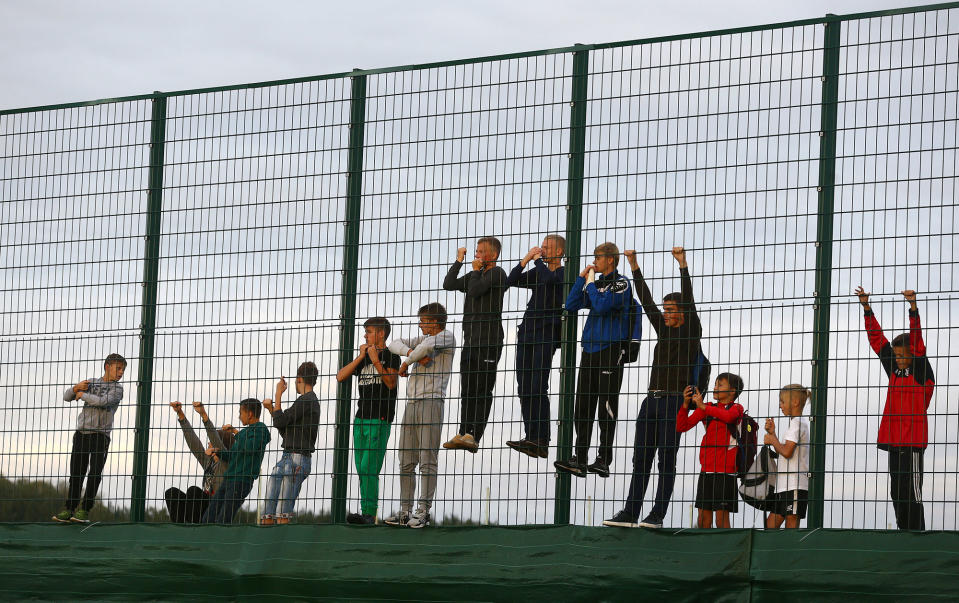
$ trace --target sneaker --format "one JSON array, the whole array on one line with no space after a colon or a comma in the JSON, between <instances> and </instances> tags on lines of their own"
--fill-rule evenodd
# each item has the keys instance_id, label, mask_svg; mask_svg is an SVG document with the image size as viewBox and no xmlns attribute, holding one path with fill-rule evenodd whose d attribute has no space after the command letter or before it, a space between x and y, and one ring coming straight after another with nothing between
<instances>
[{"instance_id":1,"label":"sneaker","mask_svg":"<svg viewBox=\"0 0 959 603\"><path fill-rule=\"evenodd\" d=\"M430 512L417 510L410 518L407 524L408 527L413 528L422 528L428 526L430 523Z\"/></svg>"},{"instance_id":2,"label":"sneaker","mask_svg":"<svg viewBox=\"0 0 959 603\"><path fill-rule=\"evenodd\" d=\"M74 514L70 521L78 523L89 523L89 512L82 509L78 509Z\"/></svg>"},{"instance_id":3,"label":"sneaker","mask_svg":"<svg viewBox=\"0 0 959 603\"><path fill-rule=\"evenodd\" d=\"M347 523L357 525L375 525L376 521L374 516L369 514L357 513L350 513L347 517Z\"/></svg>"},{"instance_id":4,"label":"sneaker","mask_svg":"<svg viewBox=\"0 0 959 603\"><path fill-rule=\"evenodd\" d=\"M618 512L610 519L603 521L602 525L610 527L618 527L635 528L640 526L636 522L636 518L629 513L625 509Z\"/></svg>"},{"instance_id":5,"label":"sneaker","mask_svg":"<svg viewBox=\"0 0 959 603\"><path fill-rule=\"evenodd\" d=\"M639 527L648 528L663 528L663 519L653 515L649 515L639 523Z\"/></svg>"},{"instance_id":6,"label":"sneaker","mask_svg":"<svg viewBox=\"0 0 959 603\"><path fill-rule=\"evenodd\" d=\"M462 448L470 452L475 454L478 450L478 444L473 435L471 434L466 434L461 437Z\"/></svg>"},{"instance_id":7,"label":"sneaker","mask_svg":"<svg viewBox=\"0 0 959 603\"><path fill-rule=\"evenodd\" d=\"M579 462L576 456L572 456L568 461L559 460L554 462L554 467L561 472L568 473L578 477L585 478L588 471L587 465Z\"/></svg>"},{"instance_id":8,"label":"sneaker","mask_svg":"<svg viewBox=\"0 0 959 603\"><path fill-rule=\"evenodd\" d=\"M610 473L608 464L598 457L593 463L588 466L588 471L597 475L602 478L608 478Z\"/></svg>"},{"instance_id":9,"label":"sneaker","mask_svg":"<svg viewBox=\"0 0 959 603\"><path fill-rule=\"evenodd\" d=\"M510 448L534 458L547 458L547 447L532 441L524 438L523 440L515 441L507 441L506 444Z\"/></svg>"},{"instance_id":10,"label":"sneaker","mask_svg":"<svg viewBox=\"0 0 959 603\"><path fill-rule=\"evenodd\" d=\"M395 513L389 517L384 520L384 523L391 526L406 526L410 520L410 513L402 510Z\"/></svg>"},{"instance_id":11,"label":"sneaker","mask_svg":"<svg viewBox=\"0 0 959 603\"><path fill-rule=\"evenodd\" d=\"M462 437L458 434L452 437L449 441L443 443L443 448L448 449L454 450L462 448Z\"/></svg>"},{"instance_id":12,"label":"sneaker","mask_svg":"<svg viewBox=\"0 0 959 603\"><path fill-rule=\"evenodd\" d=\"M60 512L52 517L54 521L62 523L70 523L73 516L73 512L67 509L65 509Z\"/></svg>"},{"instance_id":13,"label":"sneaker","mask_svg":"<svg viewBox=\"0 0 959 603\"><path fill-rule=\"evenodd\" d=\"M274 515L265 514L260 517L259 525L264 526L271 526L276 524Z\"/></svg>"},{"instance_id":14,"label":"sneaker","mask_svg":"<svg viewBox=\"0 0 959 603\"><path fill-rule=\"evenodd\" d=\"M292 514L281 514L276 517L276 525L286 525L290 524L293 516Z\"/></svg>"}]
</instances>

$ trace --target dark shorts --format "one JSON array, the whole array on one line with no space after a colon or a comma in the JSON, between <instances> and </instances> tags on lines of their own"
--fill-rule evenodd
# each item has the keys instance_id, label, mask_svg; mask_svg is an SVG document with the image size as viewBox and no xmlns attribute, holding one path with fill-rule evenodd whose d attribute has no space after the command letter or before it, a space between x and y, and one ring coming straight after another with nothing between
<instances>
[{"instance_id":1,"label":"dark shorts","mask_svg":"<svg viewBox=\"0 0 959 603\"><path fill-rule=\"evenodd\" d=\"M733 513L738 512L738 505L739 495L736 475L730 474L708 473L701 473L698 481L695 505L697 509L716 511L727 511Z\"/></svg>"},{"instance_id":2,"label":"dark shorts","mask_svg":"<svg viewBox=\"0 0 959 603\"><path fill-rule=\"evenodd\" d=\"M772 508L771 512L784 517L790 515L794 515L801 519L805 518L808 504L808 490L791 490L789 491L775 493L771 498L772 504Z\"/></svg>"}]
</instances>

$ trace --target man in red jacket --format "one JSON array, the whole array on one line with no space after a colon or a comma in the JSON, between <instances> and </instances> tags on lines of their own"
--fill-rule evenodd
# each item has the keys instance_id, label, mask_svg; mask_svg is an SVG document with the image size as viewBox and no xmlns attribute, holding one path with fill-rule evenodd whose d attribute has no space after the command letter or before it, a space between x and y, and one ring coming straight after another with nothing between
<instances>
[{"instance_id":1,"label":"man in red jacket","mask_svg":"<svg viewBox=\"0 0 959 603\"><path fill-rule=\"evenodd\" d=\"M869 343L878 356L889 379L886 399L877 442L879 448L888 452L891 496L899 529L924 530L925 526L922 501L923 455L928 443L928 424L927 411L935 386L933 370L926 356L926 351L922 336L915 291L908 290L901 292L909 303L910 332L895 337L891 345L885 337L869 303L869 294L860 287L855 291L864 309L865 327Z\"/></svg>"}]
</instances>

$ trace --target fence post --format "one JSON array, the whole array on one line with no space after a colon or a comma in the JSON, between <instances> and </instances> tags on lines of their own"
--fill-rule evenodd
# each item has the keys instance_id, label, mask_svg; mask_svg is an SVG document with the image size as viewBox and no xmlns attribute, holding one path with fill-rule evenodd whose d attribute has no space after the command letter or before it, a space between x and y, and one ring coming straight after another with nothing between
<instances>
[{"instance_id":1,"label":"fence post","mask_svg":"<svg viewBox=\"0 0 959 603\"><path fill-rule=\"evenodd\" d=\"M142 287L141 316L134 446L131 507L131 522L142 522L145 518L146 494L148 465L150 420L154 359L155 330L162 213L162 198L167 97L158 92L153 99L151 125L143 280Z\"/></svg>"},{"instance_id":2,"label":"fence post","mask_svg":"<svg viewBox=\"0 0 959 603\"><path fill-rule=\"evenodd\" d=\"M808 528L822 528L824 519L826 428L828 393L828 374L830 326L831 280L833 244L834 204L836 171L836 139L839 85L840 39L841 21L837 19L825 22L823 62L818 192L813 335L811 441Z\"/></svg>"},{"instance_id":3,"label":"fence post","mask_svg":"<svg viewBox=\"0 0 959 603\"><path fill-rule=\"evenodd\" d=\"M357 278L363 167L365 110L366 104L366 75L352 76L352 85L350 107L346 218L344 224L344 252L338 368L348 364L353 356L356 307ZM349 436L352 381L338 382L334 450L334 469L332 495L332 522L345 523L349 456Z\"/></svg>"},{"instance_id":4,"label":"fence post","mask_svg":"<svg viewBox=\"0 0 959 603\"><path fill-rule=\"evenodd\" d=\"M573 53L573 66L567 185L566 247L567 255L564 290L567 295L580 269L580 260L586 129L589 49L585 47ZM558 433L557 458L567 458L572 454L573 412L575 393L576 357L578 336L576 315L563 315L563 338L561 351L559 425ZM554 497L554 524L570 524L571 476L565 473L557 473Z\"/></svg>"}]
</instances>

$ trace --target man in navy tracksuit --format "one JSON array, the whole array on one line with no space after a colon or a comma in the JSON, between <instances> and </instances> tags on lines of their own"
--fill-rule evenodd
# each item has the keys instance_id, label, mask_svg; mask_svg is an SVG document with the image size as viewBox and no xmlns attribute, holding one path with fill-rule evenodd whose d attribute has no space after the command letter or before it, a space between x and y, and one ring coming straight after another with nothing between
<instances>
[{"instance_id":1,"label":"man in navy tracksuit","mask_svg":"<svg viewBox=\"0 0 959 603\"><path fill-rule=\"evenodd\" d=\"M562 261L565 249L565 240L561 235L552 234L545 237L541 247L535 247L516 265L507 278L506 286L531 289L531 296L522 321L518 328L516 359L516 377L526 437L518 441L506 441L507 446L535 458L546 458L550 435L550 403L548 395L549 379L553 356L560 346L564 295L563 291L565 270ZM523 272L532 260L533 268Z\"/></svg>"},{"instance_id":2,"label":"man in navy tracksuit","mask_svg":"<svg viewBox=\"0 0 959 603\"><path fill-rule=\"evenodd\" d=\"M574 413L575 439L575 455L567 460L558 460L553 465L559 470L582 478L590 471L604 478L609 475L620 390L630 337L630 313L633 297L630 282L616 271L620 254L618 247L608 241L595 248L593 264L586 267L573 284L564 308L574 315L581 308L589 309L582 339L583 352L581 356ZM600 443L598 455L593 464L586 465L592 431L593 419L599 410Z\"/></svg>"}]
</instances>

